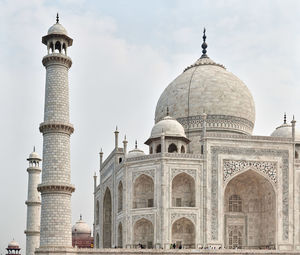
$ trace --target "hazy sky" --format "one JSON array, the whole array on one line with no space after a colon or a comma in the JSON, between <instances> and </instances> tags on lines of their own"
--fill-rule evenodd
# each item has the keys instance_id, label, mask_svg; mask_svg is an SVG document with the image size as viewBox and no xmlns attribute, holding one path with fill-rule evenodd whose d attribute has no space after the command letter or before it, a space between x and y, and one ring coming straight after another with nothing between
<instances>
[{"instance_id":1,"label":"hazy sky","mask_svg":"<svg viewBox=\"0 0 300 255\"><path fill-rule=\"evenodd\" d=\"M300 1L276 0L241 1L160 0L143 1L137 0L92 1L80 0L76 1L0 0L0 112L2 120L0 129L1 171L0 199L1 203L0 224L0 254L4 254L8 243L13 238L19 242L22 248L21 252L25 255L25 241L26 207L24 203L27 197L27 158L35 144L38 153L42 155L42 136L37 129L43 118L45 79L45 70L41 62L42 58L46 53L46 46L41 43L41 37L46 34L49 27L55 23L56 12L60 12L60 22L74 40L73 45L68 52L73 61L73 65L69 72L71 121L75 127L75 132L71 138L71 153L72 183L77 187L72 199L73 224L83 213L83 218L92 227L93 215L93 173L99 169L98 151L102 148L106 157L114 147L114 128L119 126L121 141L126 133L129 143L129 149L134 148L134 140L138 139L139 147L146 150L143 142L147 140L154 122L154 113L157 100L166 86L201 55L202 30L205 25L207 29L208 54L215 62L223 64L246 84L252 93L256 106L256 121L254 133L258 135L269 135L283 120L283 112L287 112L288 121L295 113L296 120L300 120L300 19Z\"/></svg>"}]
</instances>

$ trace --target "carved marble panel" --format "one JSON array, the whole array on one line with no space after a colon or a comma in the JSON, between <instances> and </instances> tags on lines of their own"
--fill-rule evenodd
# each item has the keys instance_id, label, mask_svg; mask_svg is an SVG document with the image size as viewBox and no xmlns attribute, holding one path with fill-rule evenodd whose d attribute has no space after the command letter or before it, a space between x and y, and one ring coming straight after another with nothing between
<instances>
[{"instance_id":1,"label":"carved marble panel","mask_svg":"<svg viewBox=\"0 0 300 255\"><path fill-rule=\"evenodd\" d=\"M172 170L171 179L172 179L177 175L181 173L185 173L193 177L195 181L196 179L196 170L194 169L172 169L171 172Z\"/></svg>"},{"instance_id":2,"label":"carved marble panel","mask_svg":"<svg viewBox=\"0 0 300 255\"><path fill-rule=\"evenodd\" d=\"M171 224L172 224L177 220L184 217L192 221L195 226L196 222L196 216L197 218L196 214L188 213L172 213L171 216Z\"/></svg>"},{"instance_id":3,"label":"carved marble panel","mask_svg":"<svg viewBox=\"0 0 300 255\"><path fill-rule=\"evenodd\" d=\"M225 159L227 160L223 160L223 179L224 183L230 177L235 175L241 171L248 169L252 169L262 173L267 176L270 180L271 181L276 184L277 182L277 164L276 162L268 161L256 161L236 160L229 160Z\"/></svg>"},{"instance_id":4,"label":"carved marble panel","mask_svg":"<svg viewBox=\"0 0 300 255\"><path fill-rule=\"evenodd\" d=\"M154 169L150 169L152 170L148 170L134 171L132 173L132 182L134 182L136 178L137 178L141 175L144 174L149 176L152 177L152 178L154 181L155 171Z\"/></svg>"},{"instance_id":5,"label":"carved marble panel","mask_svg":"<svg viewBox=\"0 0 300 255\"><path fill-rule=\"evenodd\" d=\"M137 215L133 215L132 218L132 225L136 224L134 223L141 219L143 218L149 220L154 226L154 216L155 218L154 214L141 214Z\"/></svg>"}]
</instances>

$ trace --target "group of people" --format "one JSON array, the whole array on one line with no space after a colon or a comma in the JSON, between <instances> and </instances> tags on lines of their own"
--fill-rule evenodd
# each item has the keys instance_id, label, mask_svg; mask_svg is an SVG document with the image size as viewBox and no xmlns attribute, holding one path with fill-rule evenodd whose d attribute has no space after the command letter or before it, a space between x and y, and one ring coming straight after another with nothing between
<instances>
[{"instance_id":1,"label":"group of people","mask_svg":"<svg viewBox=\"0 0 300 255\"><path fill-rule=\"evenodd\" d=\"M181 244L177 245L175 244L177 243L172 243L174 244L170 244L170 249L177 249L175 248L179 249L182 249L183 248Z\"/></svg>"}]
</instances>

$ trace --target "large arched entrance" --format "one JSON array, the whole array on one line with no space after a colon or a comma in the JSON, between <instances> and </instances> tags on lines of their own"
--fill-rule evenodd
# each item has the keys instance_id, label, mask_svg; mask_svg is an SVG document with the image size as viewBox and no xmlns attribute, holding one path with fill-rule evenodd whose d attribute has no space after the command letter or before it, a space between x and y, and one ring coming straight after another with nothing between
<instances>
[{"instance_id":1,"label":"large arched entrance","mask_svg":"<svg viewBox=\"0 0 300 255\"><path fill-rule=\"evenodd\" d=\"M111 240L112 222L112 206L111 193L108 187L105 192L105 193L103 201L103 242L103 248L111 248Z\"/></svg>"},{"instance_id":2,"label":"large arched entrance","mask_svg":"<svg viewBox=\"0 0 300 255\"><path fill-rule=\"evenodd\" d=\"M150 221L143 218L139 220L134 224L134 231L133 235L134 245L137 246L141 245L145 248L153 248L154 234L154 230L153 225Z\"/></svg>"},{"instance_id":3,"label":"large arched entrance","mask_svg":"<svg viewBox=\"0 0 300 255\"><path fill-rule=\"evenodd\" d=\"M172 182L172 206L175 207L194 207L195 205L195 182L193 178L189 175L185 173L181 173L174 177L173 181Z\"/></svg>"},{"instance_id":4,"label":"large arched entrance","mask_svg":"<svg viewBox=\"0 0 300 255\"><path fill-rule=\"evenodd\" d=\"M275 249L276 241L276 195L273 187L269 180L264 177L260 174L252 170L249 170L236 176L227 184L224 195L225 228L224 233L225 246L232 249L239 248L262 249Z\"/></svg>"},{"instance_id":5,"label":"large arched entrance","mask_svg":"<svg viewBox=\"0 0 300 255\"><path fill-rule=\"evenodd\" d=\"M187 248L187 249L191 248L195 248L195 228L193 223L188 219L184 217L183 217L174 222L172 226L172 244L176 243L176 248Z\"/></svg>"},{"instance_id":6,"label":"large arched entrance","mask_svg":"<svg viewBox=\"0 0 300 255\"><path fill-rule=\"evenodd\" d=\"M142 174L136 179L134 183L133 198L133 208L142 208L153 207L154 205L154 183L152 178L144 174Z\"/></svg>"}]
</instances>

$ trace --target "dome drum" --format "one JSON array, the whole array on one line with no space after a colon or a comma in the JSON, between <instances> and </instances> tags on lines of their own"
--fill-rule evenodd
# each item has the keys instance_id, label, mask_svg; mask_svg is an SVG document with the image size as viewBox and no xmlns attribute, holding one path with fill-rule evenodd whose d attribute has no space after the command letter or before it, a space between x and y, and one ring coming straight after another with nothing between
<instances>
[{"instance_id":1,"label":"dome drum","mask_svg":"<svg viewBox=\"0 0 300 255\"><path fill-rule=\"evenodd\" d=\"M220 115L207 115L206 120L206 131L219 131L230 132L234 131L237 133L245 134L249 134L253 131L254 126L252 122L246 119L232 116ZM179 118L177 120L184 128L188 132L198 132L202 130L203 126L203 118L202 114L197 116L194 116Z\"/></svg>"}]
</instances>

